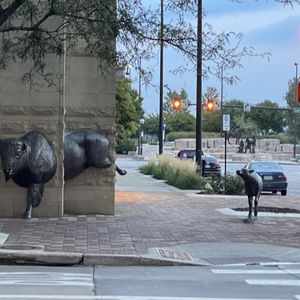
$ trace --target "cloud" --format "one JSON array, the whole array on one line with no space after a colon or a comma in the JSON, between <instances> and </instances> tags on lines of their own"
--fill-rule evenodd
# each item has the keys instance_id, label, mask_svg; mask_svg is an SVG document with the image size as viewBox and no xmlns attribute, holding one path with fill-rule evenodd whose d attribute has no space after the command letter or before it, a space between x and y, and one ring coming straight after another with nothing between
<instances>
[{"instance_id":1,"label":"cloud","mask_svg":"<svg viewBox=\"0 0 300 300\"><path fill-rule=\"evenodd\" d=\"M281 8L264 10L243 12L228 13L224 14L216 15L209 15L205 21L212 25L215 31L220 32L224 31L227 32L229 31L240 32L247 34L251 33L260 29L279 24L284 22L291 18L300 17L300 7L294 7L294 9L288 8Z\"/></svg>"}]
</instances>

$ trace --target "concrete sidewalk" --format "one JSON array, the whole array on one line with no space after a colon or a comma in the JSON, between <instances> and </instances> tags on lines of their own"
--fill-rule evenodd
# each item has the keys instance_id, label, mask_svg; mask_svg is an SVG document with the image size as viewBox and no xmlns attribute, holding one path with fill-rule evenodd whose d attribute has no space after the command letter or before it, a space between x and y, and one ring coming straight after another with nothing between
<instances>
[{"instance_id":1,"label":"concrete sidewalk","mask_svg":"<svg viewBox=\"0 0 300 300\"><path fill-rule=\"evenodd\" d=\"M245 224L243 220L247 213L236 212L234 208L247 207L246 196L199 195L194 191L181 191L164 183L140 174L136 169L130 168L126 176L117 176L115 216L98 215L92 216L67 216L63 218L37 219L26 220L20 219L0 219L0 233L9 234L0 252L0 263L73 264L147 265L197 264L202 265L260 263L300 263L300 213L288 216L272 214L261 215L255 224ZM299 197L272 195L261 195L261 206L285 207L299 209Z\"/></svg>"}]
</instances>

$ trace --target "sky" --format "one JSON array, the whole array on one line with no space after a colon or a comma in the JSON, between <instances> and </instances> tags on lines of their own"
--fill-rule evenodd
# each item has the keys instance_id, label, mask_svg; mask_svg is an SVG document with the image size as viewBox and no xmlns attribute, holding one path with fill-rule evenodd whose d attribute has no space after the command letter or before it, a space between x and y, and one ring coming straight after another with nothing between
<instances>
[{"instance_id":1,"label":"sky","mask_svg":"<svg viewBox=\"0 0 300 300\"><path fill-rule=\"evenodd\" d=\"M295 77L296 71L295 62L300 63L300 5L296 5L292 8L281 4L273 0L244 0L239 3L223 0L203 0L203 8L207 17L202 21L212 25L215 32L231 31L244 33L244 37L241 46L254 47L257 53L271 52L270 58L252 57L242 59L242 68L231 70L230 74L238 76L239 80L233 87L224 83L224 100L237 99L253 105L268 99L278 103L280 107L287 106L284 97L288 88L288 81ZM191 103L195 103L196 85L196 74L192 72L187 72L180 75L174 75L170 71L183 64L183 57L167 47L164 51L164 84L179 92L182 88L186 90ZM152 113L159 113L159 89L143 85L141 91L143 99L143 105L146 115ZM215 87L220 93L220 78L211 77L203 82L203 93L209 85ZM153 84L159 87L159 60L150 63L157 65L153 75ZM132 72L131 77L134 89L138 89L138 75ZM143 67L149 63L142 61ZM168 92L165 88L164 95ZM300 70L299 66L298 75Z\"/></svg>"}]
</instances>

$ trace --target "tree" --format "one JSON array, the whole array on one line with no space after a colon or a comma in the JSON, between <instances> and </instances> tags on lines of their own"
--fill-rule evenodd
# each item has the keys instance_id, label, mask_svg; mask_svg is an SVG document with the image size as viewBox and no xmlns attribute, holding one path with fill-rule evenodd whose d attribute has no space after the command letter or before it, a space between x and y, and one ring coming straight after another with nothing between
<instances>
[{"instance_id":1,"label":"tree","mask_svg":"<svg viewBox=\"0 0 300 300\"><path fill-rule=\"evenodd\" d=\"M169 90L166 96L164 104L164 115L166 127L166 133L177 131L195 131L195 117L191 113L189 107L188 95L184 89L180 89L182 90L178 93L179 92ZM183 107L177 111L172 108L172 100L176 97L180 98L183 102Z\"/></svg>"},{"instance_id":2,"label":"tree","mask_svg":"<svg viewBox=\"0 0 300 300\"><path fill-rule=\"evenodd\" d=\"M269 100L264 100L263 102L259 103L254 107L260 108L262 109L252 109L250 113L247 114L247 117L251 119L257 125L258 129L262 135L275 134L279 133L283 131L284 120L284 116L282 112L278 110L275 109L279 108L278 104ZM269 108L275 108L274 110ZM266 109L263 108L266 107Z\"/></svg>"},{"instance_id":3,"label":"tree","mask_svg":"<svg viewBox=\"0 0 300 300\"><path fill-rule=\"evenodd\" d=\"M167 45L182 53L190 63L196 66L197 37L194 22L197 11L196 7L197 1L191 0L165 0L165 13L172 16L171 22L164 24L162 38L160 34L160 18L159 7L152 6L146 7L141 0L118 0L115 6L113 0L2 0L0 6L0 29L1 37L0 60L0 68L6 68L9 62L19 60L33 62L27 73L27 79L32 79L32 75L36 73L42 75L50 84L49 73L45 70L46 62L45 58L47 53L53 53L59 56L66 51L75 51L78 43L85 52L98 58L101 68L130 64L138 69L140 57L147 60L154 56L161 39ZM245 56L257 55L252 47L240 47L243 38L243 34L230 32L215 33L210 25L205 23L202 36L203 52L203 76L208 77L210 73L219 76L220 65L229 70L241 65L241 59ZM273 0L278 2L299 4L300 0ZM118 49L113 46L117 39ZM179 71L185 68L180 66Z\"/></svg>"},{"instance_id":4,"label":"tree","mask_svg":"<svg viewBox=\"0 0 300 300\"><path fill-rule=\"evenodd\" d=\"M144 129L145 133L151 135L158 136L159 118L158 114L149 114L151 115L146 115L145 118Z\"/></svg>"},{"instance_id":5,"label":"tree","mask_svg":"<svg viewBox=\"0 0 300 300\"><path fill-rule=\"evenodd\" d=\"M124 78L117 81L116 90L116 113L117 135L117 145L121 144L127 141L131 135L135 133L139 126L139 121L142 114L142 99L140 99L137 92L131 88L131 80Z\"/></svg>"},{"instance_id":6,"label":"tree","mask_svg":"<svg viewBox=\"0 0 300 300\"><path fill-rule=\"evenodd\" d=\"M207 111L203 111L202 116L202 131L211 132L221 132L221 125L222 119L220 110L216 110L214 111L209 112Z\"/></svg>"},{"instance_id":7,"label":"tree","mask_svg":"<svg viewBox=\"0 0 300 300\"><path fill-rule=\"evenodd\" d=\"M293 113L289 112L291 113L286 114L286 123L288 127L288 132L293 136L295 132L298 139L300 138L300 122L297 113ZM296 77L288 82L288 89L285 96L285 100L286 100L288 107L292 108L296 106L297 106L296 99Z\"/></svg>"}]
</instances>

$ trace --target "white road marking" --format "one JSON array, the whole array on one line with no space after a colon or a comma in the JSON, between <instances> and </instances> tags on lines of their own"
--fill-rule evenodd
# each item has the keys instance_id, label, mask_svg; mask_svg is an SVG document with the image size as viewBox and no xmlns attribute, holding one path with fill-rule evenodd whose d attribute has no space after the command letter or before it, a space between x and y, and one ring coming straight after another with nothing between
<instances>
[{"instance_id":1,"label":"white road marking","mask_svg":"<svg viewBox=\"0 0 300 300\"><path fill-rule=\"evenodd\" d=\"M275 270L271 270L255 269L250 270L234 269L211 269L212 272L216 274L276 274L300 274L300 269L284 269L278 270L280 269Z\"/></svg>"},{"instance_id":2,"label":"white road marking","mask_svg":"<svg viewBox=\"0 0 300 300\"><path fill-rule=\"evenodd\" d=\"M50 286L54 285L61 286L86 286L90 287L94 286L92 274L78 273L70 273L48 272L0 272L0 285L33 285L37 284Z\"/></svg>"},{"instance_id":3,"label":"white road marking","mask_svg":"<svg viewBox=\"0 0 300 300\"><path fill-rule=\"evenodd\" d=\"M300 280L291 280L273 279L248 279L244 280L250 285L267 285L284 286L300 286Z\"/></svg>"},{"instance_id":4,"label":"white road marking","mask_svg":"<svg viewBox=\"0 0 300 300\"><path fill-rule=\"evenodd\" d=\"M200 297L178 297L144 296L116 296L112 295L98 296L89 296L67 295L27 295L10 294L8 295L0 295L0 299L36 299L45 300L49 299L56 300L64 299L69 300L69 299L76 300L274 300L274 298L270 299L264 298L231 298L233 297L227 298L222 298ZM275 299L278 300L289 300L287 299Z\"/></svg>"}]
</instances>

